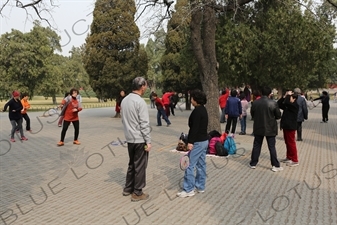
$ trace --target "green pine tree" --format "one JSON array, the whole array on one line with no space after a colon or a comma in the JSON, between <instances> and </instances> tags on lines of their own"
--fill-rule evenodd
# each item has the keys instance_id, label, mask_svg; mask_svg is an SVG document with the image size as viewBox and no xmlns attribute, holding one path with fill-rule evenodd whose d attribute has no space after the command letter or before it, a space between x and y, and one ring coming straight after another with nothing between
<instances>
[{"instance_id":1,"label":"green pine tree","mask_svg":"<svg viewBox=\"0 0 337 225\"><path fill-rule=\"evenodd\" d=\"M85 52L83 58L84 66L90 78L90 84L98 98L113 98L117 96L121 90L131 91L131 81L138 76L146 76L147 70L147 57L145 51L140 49L139 39L140 35L139 30L134 21L134 17L136 10L134 0L97 0L93 14L93 21L91 25L91 31L86 40Z\"/></svg>"}]
</instances>

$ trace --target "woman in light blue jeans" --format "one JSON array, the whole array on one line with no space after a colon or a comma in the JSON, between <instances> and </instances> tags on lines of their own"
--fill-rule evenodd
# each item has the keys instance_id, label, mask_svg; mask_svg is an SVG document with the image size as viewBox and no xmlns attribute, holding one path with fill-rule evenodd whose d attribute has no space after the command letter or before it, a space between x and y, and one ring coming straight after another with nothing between
<instances>
[{"instance_id":1,"label":"woman in light blue jeans","mask_svg":"<svg viewBox=\"0 0 337 225\"><path fill-rule=\"evenodd\" d=\"M195 142L193 146L193 150L190 153L190 162L189 166L185 171L184 181L183 186L184 191L188 193L192 191L195 189L199 192L203 192L205 190L206 176L206 153L208 146L208 139L207 141L199 142ZM194 168L196 168L196 178L194 175Z\"/></svg>"},{"instance_id":2,"label":"woman in light blue jeans","mask_svg":"<svg viewBox=\"0 0 337 225\"><path fill-rule=\"evenodd\" d=\"M190 128L188 135L188 143L187 147L189 151L189 155L190 163L188 167L185 171L183 186L183 191L177 193L177 196L182 198L194 196L195 194L195 188L198 193L202 193L205 191L206 175L206 153L208 146L208 134L207 130L208 122L208 114L206 109L203 105L207 103L206 96L203 92L197 90L191 92L191 103L195 108L191 114L189 118L188 124ZM194 170L196 167L196 176L194 176Z\"/></svg>"}]
</instances>

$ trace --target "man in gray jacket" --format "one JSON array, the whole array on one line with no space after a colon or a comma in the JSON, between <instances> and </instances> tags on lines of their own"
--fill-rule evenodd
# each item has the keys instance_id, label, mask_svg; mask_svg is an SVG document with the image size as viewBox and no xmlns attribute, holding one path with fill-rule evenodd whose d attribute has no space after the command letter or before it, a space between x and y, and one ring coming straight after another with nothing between
<instances>
[{"instance_id":1,"label":"man in gray jacket","mask_svg":"<svg viewBox=\"0 0 337 225\"><path fill-rule=\"evenodd\" d=\"M297 141L303 141L302 136L302 123L303 121L308 119L308 110L306 100L304 96L302 94L300 89L299 88L295 88L294 91L294 93L299 95L299 96L296 101L299 106L298 114L297 119Z\"/></svg>"},{"instance_id":2,"label":"man in gray jacket","mask_svg":"<svg viewBox=\"0 0 337 225\"><path fill-rule=\"evenodd\" d=\"M281 118L281 112L277 104L274 100L270 99L271 93L271 88L265 86L262 90L262 97L254 101L251 110L251 114L254 119L253 130L254 137L253 148L251 156L250 167L253 169L255 169L258 162L264 137L266 137L270 154L270 158L272 167L271 170L274 172L278 172L283 170L277 158L277 154L275 146L276 144L276 136L278 133L278 129L277 120Z\"/></svg>"},{"instance_id":3,"label":"man in gray jacket","mask_svg":"<svg viewBox=\"0 0 337 225\"><path fill-rule=\"evenodd\" d=\"M138 77L133 80L132 85L133 91L122 100L121 107L121 115L124 128L124 132L128 147L129 160L125 186L123 192L123 196L127 196L131 195L131 201L136 201L145 200L149 198L148 194L143 193L142 189L146 186L146 170L148 162L148 155L151 148L151 128L149 122L149 116L147 104L141 96L144 94L147 88L147 83L145 79L141 77Z\"/></svg>"}]
</instances>

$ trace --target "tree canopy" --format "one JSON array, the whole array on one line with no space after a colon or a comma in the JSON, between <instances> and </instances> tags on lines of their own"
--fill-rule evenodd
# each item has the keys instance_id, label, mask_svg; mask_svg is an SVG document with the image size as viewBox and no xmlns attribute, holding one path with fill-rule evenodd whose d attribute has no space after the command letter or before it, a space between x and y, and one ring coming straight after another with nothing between
<instances>
[{"instance_id":1,"label":"tree canopy","mask_svg":"<svg viewBox=\"0 0 337 225\"><path fill-rule=\"evenodd\" d=\"M139 40L140 32L134 21L134 15L136 11L134 0L118 0L114 1L106 0L98 0L95 4L95 8L93 14L93 21L91 25L91 30L90 35L86 38L85 53L83 59L84 65L87 72L89 74L91 86L97 95L102 98L112 98L117 96L121 90L131 91L131 81L138 76L146 76L147 70L147 59L146 52L140 48Z\"/></svg>"},{"instance_id":2,"label":"tree canopy","mask_svg":"<svg viewBox=\"0 0 337 225\"><path fill-rule=\"evenodd\" d=\"M70 57L66 57L58 54L61 50L60 41L60 37L52 30L48 27L42 27L38 21L34 21L34 26L30 32L24 33L17 30L13 30L0 36L0 93L5 97L14 90L18 90L22 93L27 92L31 98L38 94L48 97L52 97L54 103L56 104L56 95L62 94L74 87L81 88L85 88L89 87L88 76L83 68L81 48L73 48Z\"/></svg>"},{"instance_id":3,"label":"tree canopy","mask_svg":"<svg viewBox=\"0 0 337 225\"><path fill-rule=\"evenodd\" d=\"M327 21L325 17L318 14L314 15L306 9L304 11L298 4L294 4L293 0L285 0L281 2L260 1L253 5L244 7L242 12L236 14L230 13L221 18L217 32L217 53L220 63L219 79L223 82L235 86L244 83L250 84L254 87L267 85L272 87L292 89L299 86L303 89L322 87L327 82L328 76L327 70L331 67L331 63L335 52L333 46L335 35L335 28L331 21Z\"/></svg>"}]
</instances>

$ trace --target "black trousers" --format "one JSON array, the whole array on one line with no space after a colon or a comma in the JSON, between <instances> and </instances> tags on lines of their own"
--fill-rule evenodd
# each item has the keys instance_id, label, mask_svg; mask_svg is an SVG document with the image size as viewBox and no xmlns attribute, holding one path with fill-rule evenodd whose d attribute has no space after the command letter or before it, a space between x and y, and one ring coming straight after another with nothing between
<instances>
[{"instance_id":1,"label":"black trousers","mask_svg":"<svg viewBox=\"0 0 337 225\"><path fill-rule=\"evenodd\" d=\"M327 122L328 120L328 114L330 106L328 105L329 106L324 106L323 104L322 111L322 120L323 122Z\"/></svg>"},{"instance_id":2,"label":"black trousers","mask_svg":"<svg viewBox=\"0 0 337 225\"><path fill-rule=\"evenodd\" d=\"M174 109L175 107L174 103L170 103L170 106L169 104L172 115L175 115Z\"/></svg>"},{"instance_id":3,"label":"black trousers","mask_svg":"<svg viewBox=\"0 0 337 225\"><path fill-rule=\"evenodd\" d=\"M232 126L231 130L231 134L232 133L234 134L236 129L238 117L232 117L228 116L227 123L225 129L225 131L228 135L231 126Z\"/></svg>"},{"instance_id":4,"label":"black trousers","mask_svg":"<svg viewBox=\"0 0 337 225\"><path fill-rule=\"evenodd\" d=\"M145 143L128 143L129 162L126 177L126 181L124 189L124 192L134 193L139 196L143 194L142 190L146 185L146 170L148 162L148 153L145 149Z\"/></svg>"},{"instance_id":5,"label":"black trousers","mask_svg":"<svg viewBox=\"0 0 337 225\"><path fill-rule=\"evenodd\" d=\"M300 139L302 139L302 122L297 122L297 137L298 141Z\"/></svg>"},{"instance_id":6,"label":"black trousers","mask_svg":"<svg viewBox=\"0 0 337 225\"><path fill-rule=\"evenodd\" d=\"M26 128L27 132L29 130L31 130L30 125L30 119L28 115L29 114L22 114L22 115L26 122Z\"/></svg>"},{"instance_id":7,"label":"black trousers","mask_svg":"<svg viewBox=\"0 0 337 225\"><path fill-rule=\"evenodd\" d=\"M78 140L79 132L79 120L75 121L68 121L64 120L63 123L63 125L61 135L61 141L64 142L65 136L68 128L71 122L72 124L73 122L74 130L74 140Z\"/></svg>"},{"instance_id":8,"label":"black trousers","mask_svg":"<svg viewBox=\"0 0 337 225\"><path fill-rule=\"evenodd\" d=\"M253 149L252 152L250 164L252 166L256 166L259 160L260 152L261 154L261 149L263 141L264 136L254 135ZM276 140L275 136L266 136L268 147L270 154L271 165L276 167L280 167L280 164L277 158L276 147L275 149Z\"/></svg>"}]
</instances>

